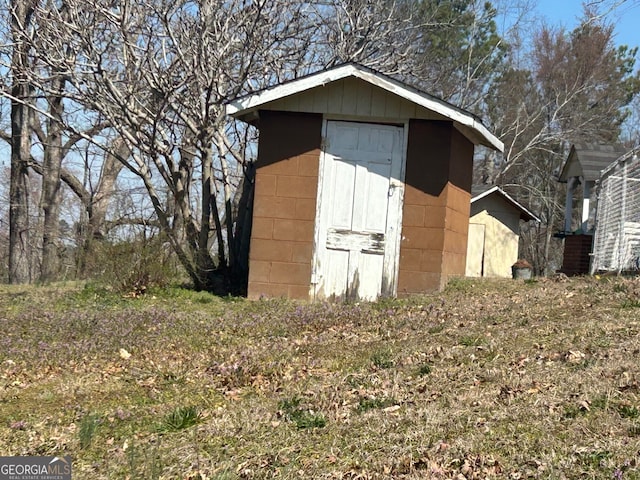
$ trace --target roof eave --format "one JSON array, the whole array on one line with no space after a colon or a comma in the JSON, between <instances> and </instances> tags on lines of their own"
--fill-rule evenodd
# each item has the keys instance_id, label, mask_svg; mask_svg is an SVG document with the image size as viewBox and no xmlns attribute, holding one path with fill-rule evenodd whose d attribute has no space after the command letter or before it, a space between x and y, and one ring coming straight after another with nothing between
<instances>
[{"instance_id":1,"label":"roof eave","mask_svg":"<svg viewBox=\"0 0 640 480\"><path fill-rule=\"evenodd\" d=\"M575 144L571 146L569 154L567 158L563 164L560 172L558 175L557 179L559 183L567 183L568 179L567 174L568 167L574 156L577 155L576 150Z\"/></svg>"},{"instance_id":2,"label":"roof eave","mask_svg":"<svg viewBox=\"0 0 640 480\"><path fill-rule=\"evenodd\" d=\"M390 78L353 64L348 64L304 77L239 98L227 104L226 109L227 114L244 121L248 121L248 116L270 102L351 76L358 78L452 120L457 129L475 144L480 144L501 152L504 150L504 144L495 136L473 115L441 100Z\"/></svg>"},{"instance_id":3,"label":"roof eave","mask_svg":"<svg viewBox=\"0 0 640 480\"><path fill-rule=\"evenodd\" d=\"M472 204L475 202L494 193L498 193L516 208L520 211L520 218L525 221L529 221L533 220L537 222L542 222L539 218L529 210L518 202L498 186L495 186L470 199Z\"/></svg>"}]
</instances>

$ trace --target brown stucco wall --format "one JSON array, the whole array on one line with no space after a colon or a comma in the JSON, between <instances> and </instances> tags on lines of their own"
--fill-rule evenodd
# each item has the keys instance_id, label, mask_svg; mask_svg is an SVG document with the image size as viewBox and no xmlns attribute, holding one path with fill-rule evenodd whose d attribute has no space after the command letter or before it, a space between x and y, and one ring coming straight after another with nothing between
<instances>
[{"instance_id":1,"label":"brown stucco wall","mask_svg":"<svg viewBox=\"0 0 640 480\"><path fill-rule=\"evenodd\" d=\"M398 284L398 296L441 289L451 276L464 275L465 270L473 154L473 145L455 130L451 122L439 121L411 120L409 126L409 131L403 212L403 221Z\"/></svg>"},{"instance_id":2,"label":"brown stucco wall","mask_svg":"<svg viewBox=\"0 0 640 480\"><path fill-rule=\"evenodd\" d=\"M260 134L256 172L252 230L249 257L249 271L248 298L285 296L291 298L308 299L311 277L311 269L321 138L322 116L317 114L290 113L269 111L260 111Z\"/></svg>"}]
</instances>

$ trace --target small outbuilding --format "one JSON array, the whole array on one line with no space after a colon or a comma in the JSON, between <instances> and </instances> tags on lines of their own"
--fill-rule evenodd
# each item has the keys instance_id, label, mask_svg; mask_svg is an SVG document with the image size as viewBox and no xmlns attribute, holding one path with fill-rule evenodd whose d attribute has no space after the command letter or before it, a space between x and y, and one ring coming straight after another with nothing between
<instances>
[{"instance_id":1,"label":"small outbuilding","mask_svg":"<svg viewBox=\"0 0 640 480\"><path fill-rule=\"evenodd\" d=\"M640 271L640 159L638 155L640 148L636 147L627 151L603 171L596 185L598 199L590 269L591 273L603 272L632 273L637 275Z\"/></svg>"},{"instance_id":2,"label":"small outbuilding","mask_svg":"<svg viewBox=\"0 0 640 480\"><path fill-rule=\"evenodd\" d=\"M568 156L559 174L558 181L567 184L564 227L558 236L564 239L563 265L560 271L568 275L580 275L589 273L592 250L595 216L594 188L603 171L627 151L622 145L584 143L572 145ZM581 204L578 220L574 220L574 198L577 193Z\"/></svg>"},{"instance_id":3,"label":"small outbuilding","mask_svg":"<svg viewBox=\"0 0 640 480\"><path fill-rule=\"evenodd\" d=\"M514 199L498 186L474 186L472 192L468 240L466 271L466 277L503 277L508 278L512 276L512 267L518 259L518 250L521 221L540 221L538 217Z\"/></svg>"},{"instance_id":4,"label":"small outbuilding","mask_svg":"<svg viewBox=\"0 0 640 480\"><path fill-rule=\"evenodd\" d=\"M465 271L474 146L480 144L499 151L504 145L472 114L398 81L357 64L347 64L299 78L230 102L226 112L259 128L249 265L248 297L281 296L303 299L355 299L372 300L382 296L393 296L441 289L451 276L463 276Z\"/></svg>"}]
</instances>

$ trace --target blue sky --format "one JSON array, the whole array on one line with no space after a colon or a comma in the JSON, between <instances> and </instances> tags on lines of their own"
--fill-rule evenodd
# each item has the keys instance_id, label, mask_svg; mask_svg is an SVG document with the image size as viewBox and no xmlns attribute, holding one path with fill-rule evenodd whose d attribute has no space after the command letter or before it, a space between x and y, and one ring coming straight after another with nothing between
<instances>
[{"instance_id":1,"label":"blue sky","mask_svg":"<svg viewBox=\"0 0 640 480\"><path fill-rule=\"evenodd\" d=\"M607 14L607 19L615 25L616 38L615 39L617 44L625 44L631 47L636 46L640 46L640 3L636 0L628 0ZM582 15L582 8L583 0L534 0L537 5L536 11L552 25L561 25L570 30L577 25L579 19ZM600 10L607 11L606 5L610 5L617 2L612 2L612 0L607 0L602 3L606 6Z\"/></svg>"}]
</instances>

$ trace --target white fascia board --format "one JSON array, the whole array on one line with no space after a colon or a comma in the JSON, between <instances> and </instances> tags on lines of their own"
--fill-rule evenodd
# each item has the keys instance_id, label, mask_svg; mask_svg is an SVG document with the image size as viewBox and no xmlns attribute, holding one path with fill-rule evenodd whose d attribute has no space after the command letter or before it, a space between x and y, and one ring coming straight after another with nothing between
<instances>
[{"instance_id":1,"label":"white fascia board","mask_svg":"<svg viewBox=\"0 0 640 480\"><path fill-rule=\"evenodd\" d=\"M477 195L471 199L471 203L472 203L481 199L487 196L496 191L500 190L498 186L494 186Z\"/></svg>"},{"instance_id":2,"label":"white fascia board","mask_svg":"<svg viewBox=\"0 0 640 480\"><path fill-rule=\"evenodd\" d=\"M499 139L489 132L487 128L472 115L456 108L449 104L443 101L388 78L381 77L366 71L356 70L354 76L358 77L423 107L427 109L442 115L456 122L471 128L478 132L483 139L487 142L486 146L490 146L501 152L504 150L504 144Z\"/></svg>"},{"instance_id":3,"label":"white fascia board","mask_svg":"<svg viewBox=\"0 0 640 480\"><path fill-rule=\"evenodd\" d=\"M314 74L287 82L232 101L226 106L226 113L232 116L245 111L254 109L260 106L273 101L342 79L354 74L355 69L354 65L349 64L343 66Z\"/></svg>"},{"instance_id":4,"label":"white fascia board","mask_svg":"<svg viewBox=\"0 0 640 480\"><path fill-rule=\"evenodd\" d=\"M496 137L480 122L472 115L445 102L401 83L352 64L349 64L314 74L237 99L227 104L226 113L232 116L238 116L255 109L264 104L351 76L354 76L434 112L472 129L477 132L485 145L501 152L504 150L504 144Z\"/></svg>"}]
</instances>

